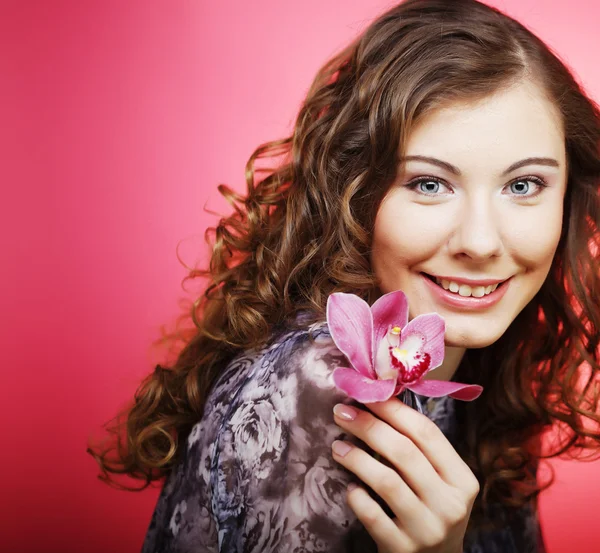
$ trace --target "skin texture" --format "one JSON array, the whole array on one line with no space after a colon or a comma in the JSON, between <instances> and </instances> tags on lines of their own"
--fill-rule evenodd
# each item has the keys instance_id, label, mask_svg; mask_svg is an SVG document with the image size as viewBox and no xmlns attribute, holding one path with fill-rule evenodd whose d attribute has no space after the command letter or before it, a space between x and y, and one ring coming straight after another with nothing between
<instances>
[{"instance_id":1,"label":"skin texture","mask_svg":"<svg viewBox=\"0 0 600 553\"><path fill-rule=\"evenodd\" d=\"M566 155L561 122L553 106L533 84L524 84L501 92L476 104L455 104L429 114L413 130L407 143L406 156L429 156L452 164L462 172L461 177L424 161L408 161L400 166L396 181L384 199L376 217L373 242L372 264L383 294L401 288L409 299L410 317L436 311L446 320L446 346L459 349L484 347L496 341L540 288L549 271L560 236L567 176ZM421 277L421 271L433 275L472 278L512 279L506 294L499 303L486 309L467 310L450 307L436 300ZM556 159L560 168L537 165L528 165L503 176L503 172L514 163L528 157L546 157ZM433 378L449 380L463 355L447 350L448 364L428 374ZM405 185L421 176L433 177L413 190ZM543 178L548 186L543 189L533 182L522 180L531 175ZM521 189L530 187L526 195L511 193L511 182ZM435 190L435 194L426 194L423 190Z\"/></svg>"},{"instance_id":2,"label":"skin texture","mask_svg":"<svg viewBox=\"0 0 600 553\"><path fill-rule=\"evenodd\" d=\"M391 467L386 466L359 448L347 442L335 442L332 446L334 459L353 472L383 499L397 516L392 520L362 487L350 489L347 502L376 542L380 553L462 553L462 544L471 509L479 490L477 479L436 425L426 417L393 398L385 402L369 404L372 413L341 404L334 406L335 422L346 431L352 433L389 460Z\"/></svg>"},{"instance_id":3,"label":"skin texture","mask_svg":"<svg viewBox=\"0 0 600 553\"><path fill-rule=\"evenodd\" d=\"M429 373L430 378L450 380L467 348L484 347L496 341L541 287L549 271L560 238L567 177L566 156L562 126L556 109L532 83L522 83L475 103L453 104L426 115L410 134L405 156L429 156L451 164L460 170L460 176L424 161L406 161L400 166L396 180L381 205L375 220L372 261L382 294L400 289L408 296L411 319L420 314L438 312L446 321L446 357L443 365ZM384 553L461 553L465 530L478 489L477 479L434 423L394 397L386 402L369 404L367 409L348 412L349 407L338 405L334 410L336 424L358 437L388 461L387 465L346 442L333 443L333 457L381 496L397 516L391 520L361 487L349 489L348 503ZM447 306L435 296L420 273L476 279L512 279L499 302L484 309ZM531 164L504 174L512 164L531 157L553 158L559 167ZM426 182L411 189L407 184L425 175ZM545 181L545 188L527 179L534 175Z\"/></svg>"}]
</instances>

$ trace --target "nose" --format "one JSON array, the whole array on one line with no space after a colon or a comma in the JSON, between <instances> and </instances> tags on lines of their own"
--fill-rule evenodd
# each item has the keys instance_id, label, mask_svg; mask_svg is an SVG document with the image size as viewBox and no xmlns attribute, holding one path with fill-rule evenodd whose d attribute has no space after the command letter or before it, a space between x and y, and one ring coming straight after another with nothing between
<instances>
[{"instance_id":1,"label":"nose","mask_svg":"<svg viewBox=\"0 0 600 553\"><path fill-rule=\"evenodd\" d=\"M465 202L462 210L457 215L458 219L455 228L455 232L451 235L448 246L452 255L467 257L476 262L482 262L501 255L503 251L503 245L501 229L501 214L494 207L492 200L479 196Z\"/></svg>"}]
</instances>

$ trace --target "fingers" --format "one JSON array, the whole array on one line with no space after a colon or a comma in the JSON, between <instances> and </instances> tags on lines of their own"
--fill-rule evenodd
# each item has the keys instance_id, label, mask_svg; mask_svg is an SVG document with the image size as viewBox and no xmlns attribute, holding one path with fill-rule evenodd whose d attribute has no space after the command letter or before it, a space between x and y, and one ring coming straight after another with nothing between
<instances>
[{"instance_id":1,"label":"fingers","mask_svg":"<svg viewBox=\"0 0 600 553\"><path fill-rule=\"evenodd\" d=\"M367 407L377 416L414 443L424 455L434 469L447 484L457 488L465 488L465 482L469 482L476 496L478 489L478 484L472 472L453 447L435 423L422 414L406 405L396 398L392 398L388 401L368 404ZM354 429L347 428L354 434Z\"/></svg>"},{"instance_id":2,"label":"fingers","mask_svg":"<svg viewBox=\"0 0 600 553\"><path fill-rule=\"evenodd\" d=\"M335 407L334 412L336 423L356 436L377 452L386 458L397 470L402 478L420 499L430 505L437 501L441 487L446 485L422 451L407 437L385 422L377 418L367 411L358 410L349 406L344 405ZM350 420L353 411L356 418Z\"/></svg>"},{"instance_id":3,"label":"fingers","mask_svg":"<svg viewBox=\"0 0 600 553\"><path fill-rule=\"evenodd\" d=\"M360 521L377 544L380 553L387 551L413 551L413 544L410 539L383 510L377 502L362 488L351 484L348 489L347 500L348 504Z\"/></svg>"},{"instance_id":4,"label":"fingers","mask_svg":"<svg viewBox=\"0 0 600 553\"><path fill-rule=\"evenodd\" d=\"M407 484L396 471L378 461L365 451L347 442L335 441L332 445L333 456L336 461L352 472L379 495L387 504L404 525L415 529L424 524L428 517L428 510Z\"/></svg>"},{"instance_id":5,"label":"fingers","mask_svg":"<svg viewBox=\"0 0 600 553\"><path fill-rule=\"evenodd\" d=\"M396 517L393 521L365 491L353 490L348 494L348 503L376 542L380 551L430 551L447 550L449 545L461 544L471 508L479 489L476 478L436 425L426 417L394 398L382 403L367 405L372 412L340 404L334 407L335 422L347 432L357 437L392 463L393 467L388 466L360 448L346 442L335 441L332 445L333 458L375 491L387 504Z\"/></svg>"}]
</instances>

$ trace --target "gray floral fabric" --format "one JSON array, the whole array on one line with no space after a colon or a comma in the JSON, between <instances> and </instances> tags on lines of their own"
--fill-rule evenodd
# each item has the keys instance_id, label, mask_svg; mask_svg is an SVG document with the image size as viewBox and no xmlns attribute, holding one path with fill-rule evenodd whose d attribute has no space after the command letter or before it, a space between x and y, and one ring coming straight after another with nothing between
<instances>
[{"instance_id":1,"label":"gray floral fabric","mask_svg":"<svg viewBox=\"0 0 600 553\"><path fill-rule=\"evenodd\" d=\"M334 344L324 323L306 329L282 333L262 350L245 352L229 364L210 393L202 420L193 427L176 465L163 486L142 549L142 553L308 553L376 552L376 545L345 503L345 488L355 477L331 458L331 443L336 439L346 439L364 447L356 438L344 434L333 421L332 408L338 402L350 403L349 399L334 387L331 377L334 368L348 364ZM543 549L536 517L531 510L525 509L499 532L471 532L465 543L465 553L542 553ZM413 395L403 398L436 422L451 441L458 438L453 423L454 399L431 400Z\"/></svg>"}]
</instances>

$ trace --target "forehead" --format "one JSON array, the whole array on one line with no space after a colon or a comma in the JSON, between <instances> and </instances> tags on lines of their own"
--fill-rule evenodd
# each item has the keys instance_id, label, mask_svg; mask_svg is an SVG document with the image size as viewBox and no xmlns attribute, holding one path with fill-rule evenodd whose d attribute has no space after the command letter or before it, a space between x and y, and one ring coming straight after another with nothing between
<instances>
[{"instance_id":1,"label":"forehead","mask_svg":"<svg viewBox=\"0 0 600 553\"><path fill-rule=\"evenodd\" d=\"M518 159L531 156L543 156L554 157L562 163L565 159L565 143L562 120L557 109L535 85L525 83L503 90L476 102L456 102L434 110L424 115L411 130L407 140L405 155L431 155L454 162L467 168L484 162L488 168L497 165L503 169Z\"/></svg>"}]
</instances>

